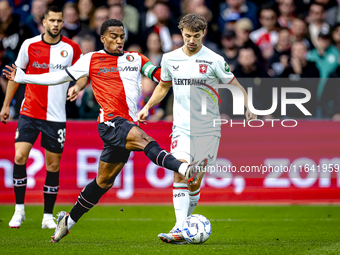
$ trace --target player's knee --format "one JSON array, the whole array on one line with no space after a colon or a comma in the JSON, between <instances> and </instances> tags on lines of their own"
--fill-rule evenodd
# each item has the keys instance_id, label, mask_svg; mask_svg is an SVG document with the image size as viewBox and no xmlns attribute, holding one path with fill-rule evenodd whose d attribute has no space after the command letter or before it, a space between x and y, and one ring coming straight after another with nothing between
<instances>
[{"instance_id":1,"label":"player's knee","mask_svg":"<svg viewBox=\"0 0 340 255\"><path fill-rule=\"evenodd\" d=\"M59 162L46 162L46 169L51 172L58 172L59 170Z\"/></svg>"},{"instance_id":2,"label":"player's knee","mask_svg":"<svg viewBox=\"0 0 340 255\"><path fill-rule=\"evenodd\" d=\"M102 188L103 189L110 189L113 185L115 178L116 177L110 178L103 178L97 177L97 182L98 186Z\"/></svg>"},{"instance_id":3,"label":"player's knee","mask_svg":"<svg viewBox=\"0 0 340 255\"><path fill-rule=\"evenodd\" d=\"M20 151L16 151L15 154L15 163L21 165L22 165L26 164L28 157L29 156L25 154Z\"/></svg>"},{"instance_id":4,"label":"player's knee","mask_svg":"<svg viewBox=\"0 0 340 255\"><path fill-rule=\"evenodd\" d=\"M117 174L113 173L102 175L104 174L98 174L97 179L96 177L97 181L98 186L99 186L103 189L108 189L112 187L114 182L117 175Z\"/></svg>"}]
</instances>

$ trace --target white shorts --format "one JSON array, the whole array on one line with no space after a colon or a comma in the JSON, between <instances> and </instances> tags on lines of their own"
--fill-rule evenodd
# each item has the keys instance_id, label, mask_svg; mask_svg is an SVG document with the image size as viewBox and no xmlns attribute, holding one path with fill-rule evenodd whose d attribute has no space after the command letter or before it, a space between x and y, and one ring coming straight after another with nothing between
<instances>
[{"instance_id":1,"label":"white shorts","mask_svg":"<svg viewBox=\"0 0 340 255\"><path fill-rule=\"evenodd\" d=\"M208 157L208 166L215 166L218 149L219 145L220 137L216 136L190 136L180 131L174 131L172 134L171 149L171 153L175 158L179 159L183 159L189 163L193 161L201 160Z\"/></svg>"}]
</instances>

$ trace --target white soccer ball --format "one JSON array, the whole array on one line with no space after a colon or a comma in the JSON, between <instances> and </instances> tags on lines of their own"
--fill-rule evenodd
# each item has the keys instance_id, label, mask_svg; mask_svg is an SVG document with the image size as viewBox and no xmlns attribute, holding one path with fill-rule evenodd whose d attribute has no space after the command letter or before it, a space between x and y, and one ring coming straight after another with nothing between
<instances>
[{"instance_id":1,"label":"white soccer ball","mask_svg":"<svg viewBox=\"0 0 340 255\"><path fill-rule=\"evenodd\" d=\"M185 219L185 220L182 225L182 234L186 241L193 244L199 244L203 243L208 240L211 234L211 224L209 220L204 216L199 214L194 214L189 216Z\"/></svg>"}]
</instances>

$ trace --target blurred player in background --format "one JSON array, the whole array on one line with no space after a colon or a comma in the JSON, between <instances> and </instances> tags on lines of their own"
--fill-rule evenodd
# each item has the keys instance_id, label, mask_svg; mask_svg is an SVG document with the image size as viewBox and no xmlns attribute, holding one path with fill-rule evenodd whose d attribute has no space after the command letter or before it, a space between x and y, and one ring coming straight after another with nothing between
<instances>
[{"instance_id":1,"label":"blurred player in background","mask_svg":"<svg viewBox=\"0 0 340 255\"><path fill-rule=\"evenodd\" d=\"M15 158L13 176L14 189L16 201L15 212L9 224L10 228L19 228L25 219L25 214L24 203L27 181L26 163L31 149L41 131L41 146L45 148L46 171L47 170L44 188L44 214L42 222L42 228L47 228L52 229L56 228L56 224L53 219L53 210L59 188L59 169L61 154L63 150L65 140L66 124L66 111L65 107L67 91L70 82L66 82L61 85L49 88L31 84L26 84L25 98L21 106L17 129L15 135ZM15 65L23 69L32 74L52 73L70 66L76 62L82 54L79 45L60 34L63 24L63 16L62 11L59 7L51 6L45 11L43 25L45 28L45 33L26 40L21 47ZM9 81L4 102L0 115L1 121L6 124L8 118L10 113L10 103L19 85L19 84L13 81ZM73 100L77 97L77 92L72 89L69 93L69 98ZM83 78L77 83L80 87L85 86L88 78Z\"/></svg>"},{"instance_id":2,"label":"blurred player in background","mask_svg":"<svg viewBox=\"0 0 340 255\"><path fill-rule=\"evenodd\" d=\"M206 20L202 17L196 14L188 14L181 19L179 25L184 41L184 46L169 53L163 55L161 66L161 80L147 104L144 107L137 115L138 121L143 123L147 117L151 108L162 100L170 89L171 84L173 85L174 99L174 109L173 113L174 117L171 148L171 153L180 161L189 163L196 160L204 155L208 155L208 166L215 166L220 137L220 125L213 128L213 119L220 119L220 115L218 105L215 105L212 99L208 97L207 102L207 117L202 118L201 111L202 91L199 86L185 86L186 81L205 80L213 89L220 78L224 84L230 84L239 88L243 93L247 110L246 115L247 120L256 119L256 115L252 114L248 109L247 94L243 87L238 82L230 71L228 64L224 61L223 57L215 53L202 45L202 39L204 35L207 24ZM177 173L174 173L173 196L173 201L176 218L176 223L172 230L168 233L162 233L157 236L163 241L170 243L181 243L185 241L182 234L182 223L187 216L191 215L199 200L200 196L200 186L204 173L200 173L197 181L193 182L188 185L183 177Z\"/></svg>"},{"instance_id":3,"label":"blurred player in background","mask_svg":"<svg viewBox=\"0 0 340 255\"><path fill-rule=\"evenodd\" d=\"M7 78L20 83L31 82L43 85L53 85L90 76L95 97L101 107L98 119L98 128L99 134L104 143L104 147L100 159L97 177L84 188L80 193L77 201L70 213L59 212L57 227L51 242L57 242L67 235L71 229L84 213L88 212L112 186L116 177L123 168L129 157L131 151L143 151L149 159L158 165L180 173L189 182L198 180L198 171L202 171L207 162L206 158L199 162L188 164L180 161L159 146L157 142L149 136L132 121L136 121L137 102L140 91L140 82L142 74L157 82L160 80L160 68L152 65L148 58L141 54L133 52L125 52L123 48L125 40L125 35L123 23L115 19L110 19L103 23L100 31L101 35L101 40L104 45L104 50L86 54L71 67L57 73L36 75L27 75L19 68L13 69L7 66L11 72L3 71Z\"/></svg>"}]
</instances>

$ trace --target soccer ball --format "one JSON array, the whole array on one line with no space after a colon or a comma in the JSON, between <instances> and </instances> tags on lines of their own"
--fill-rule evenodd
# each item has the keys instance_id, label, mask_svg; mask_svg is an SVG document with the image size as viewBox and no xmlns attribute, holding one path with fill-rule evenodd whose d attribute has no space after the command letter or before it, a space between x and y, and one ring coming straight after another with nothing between
<instances>
[{"instance_id":1,"label":"soccer ball","mask_svg":"<svg viewBox=\"0 0 340 255\"><path fill-rule=\"evenodd\" d=\"M208 240L211 234L211 224L209 220L204 216L199 214L194 214L189 216L185 219L185 220L182 225L182 234L186 241L193 244L199 244L203 243Z\"/></svg>"}]
</instances>

